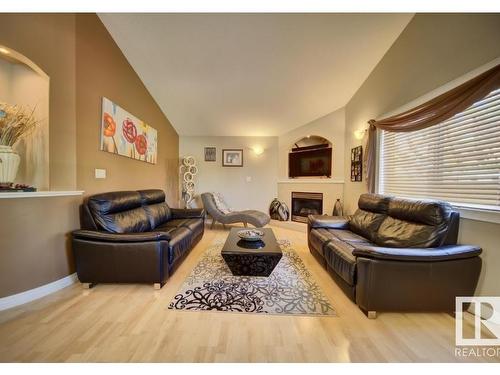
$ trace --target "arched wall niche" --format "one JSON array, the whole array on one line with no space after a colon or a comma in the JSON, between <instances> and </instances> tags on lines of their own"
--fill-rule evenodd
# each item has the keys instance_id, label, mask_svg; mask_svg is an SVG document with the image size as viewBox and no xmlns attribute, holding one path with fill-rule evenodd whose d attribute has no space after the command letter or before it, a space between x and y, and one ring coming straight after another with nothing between
<instances>
[{"instance_id":1,"label":"arched wall niche","mask_svg":"<svg viewBox=\"0 0 500 375\"><path fill-rule=\"evenodd\" d=\"M332 142L322 136L314 135L308 135L295 141L289 150L288 161L288 177L296 179L299 178L331 178L333 167L333 153Z\"/></svg>"},{"instance_id":2,"label":"arched wall niche","mask_svg":"<svg viewBox=\"0 0 500 375\"><path fill-rule=\"evenodd\" d=\"M307 135L309 136L302 137L298 139L291 145L290 149L305 147L317 146L326 145L328 145L323 147L332 147L332 142L325 138L317 135Z\"/></svg>"},{"instance_id":3,"label":"arched wall niche","mask_svg":"<svg viewBox=\"0 0 500 375\"><path fill-rule=\"evenodd\" d=\"M39 190L49 190L49 96L50 78L42 69L27 57L12 49L7 46L0 45L0 102L19 106L28 111L32 111L39 124L34 133L14 144L14 150L20 154L21 161L15 182L34 186Z\"/></svg>"}]
</instances>

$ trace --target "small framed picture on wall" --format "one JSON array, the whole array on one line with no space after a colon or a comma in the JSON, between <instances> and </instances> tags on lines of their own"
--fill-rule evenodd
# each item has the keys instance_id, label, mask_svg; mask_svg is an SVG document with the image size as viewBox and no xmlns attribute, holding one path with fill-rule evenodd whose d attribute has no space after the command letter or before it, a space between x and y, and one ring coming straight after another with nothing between
<instances>
[{"instance_id":1,"label":"small framed picture on wall","mask_svg":"<svg viewBox=\"0 0 500 375\"><path fill-rule=\"evenodd\" d=\"M351 181L354 182L362 181L362 146L359 146L352 149L351 150Z\"/></svg>"},{"instance_id":2,"label":"small framed picture on wall","mask_svg":"<svg viewBox=\"0 0 500 375\"><path fill-rule=\"evenodd\" d=\"M222 152L222 166L225 167L243 167L243 150L241 149L223 149Z\"/></svg>"},{"instance_id":3,"label":"small framed picture on wall","mask_svg":"<svg viewBox=\"0 0 500 375\"><path fill-rule=\"evenodd\" d=\"M216 160L216 148L214 147L205 147L204 152L204 160L210 162L215 162Z\"/></svg>"}]
</instances>

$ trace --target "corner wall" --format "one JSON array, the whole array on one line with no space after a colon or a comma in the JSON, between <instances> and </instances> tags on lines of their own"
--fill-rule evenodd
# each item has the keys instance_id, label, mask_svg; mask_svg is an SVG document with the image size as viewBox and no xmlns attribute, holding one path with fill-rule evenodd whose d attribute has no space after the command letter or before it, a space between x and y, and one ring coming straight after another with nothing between
<instances>
[{"instance_id":1,"label":"corner wall","mask_svg":"<svg viewBox=\"0 0 500 375\"><path fill-rule=\"evenodd\" d=\"M356 208L359 195L367 191L365 177L363 182L350 182L347 178L350 174L350 149L360 145L366 146L367 136L361 141L355 139L353 134L355 130L367 128L367 120L376 119L385 114L500 56L500 14L417 14L410 22L379 63L345 107L346 117L345 176L346 176L345 197L347 212L352 213Z\"/></svg>"},{"instance_id":2,"label":"corner wall","mask_svg":"<svg viewBox=\"0 0 500 375\"><path fill-rule=\"evenodd\" d=\"M272 200L277 197L278 155L278 137L194 136L180 136L180 158L190 155L195 157L198 168L198 173L195 177L195 197L199 197L195 203L200 207L199 195L204 192L218 192L222 194L228 205L237 210L253 209L268 212L269 206ZM222 149L243 149L243 167L222 167ZM204 147L216 147L216 162L204 162ZM264 147L264 152L260 155L255 155L251 148L257 145ZM246 180L249 176L250 181Z\"/></svg>"},{"instance_id":3,"label":"corner wall","mask_svg":"<svg viewBox=\"0 0 500 375\"><path fill-rule=\"evenodd\" d=\"M118 189L161 188L167 191L169 202L176 207L178 188L177 162L178 158L178 136L106 30L95 14L0 14L0 43L19 52L30 59L50 76L49 130L50 190L83 190L88 194ZM53 282L75 272L68 234L79 227L78 207L83 197L65 197L0 199L0 298L23 292ZM99 151L99 140L101 96L108 96L129 111L142 118L159 131L159 163L152 165ZM107 168L109 177L105 180L93 180L94 168Z\"/></svg>"},{"instance_id":4,"label":"corner wall","mask_svg":"<svg viewBox=\"0 0 500 375\"><path fill-rule=\"evenodd\" d=\"M345 135L345 109L341 108L306 124L279 136L279 168L278 197L280 201L284 201L292 210L291 197L292 192L315 192L323 194L323 213L327 214L331 214L335 203L338 198L343 202L344 179ZM332 144L332 178L294 178L290 179L288 176L288 155L295 142L309 135L313 135L320 136L329 140Z\"/></svg>"},{"instance_id":5,"label":"corner wall","mask_svg":"<svg viewBox=\"0 0 500 375\"><path fill-rule=\"evenodd\" d=\"M377 118L431 91L500 56L500 14L419 14L415 16L346 106L345 195L345 206L347 213L351 213L356 209L358 196L367 191L365 177L363 182L349 182L350 169L349 160L350 149L360 145L366 146L366 137L361 141L356 140L353 134L355 130L367 128L367 121L373 118ZM478 295L500 295L500 280L496 270L500 264L500 254L497 248L500 225L461 218L459 241L466 244L475 244L483 247L484 252L482 256L484 264L478 288Z\"/></svg>"}]
</instances>

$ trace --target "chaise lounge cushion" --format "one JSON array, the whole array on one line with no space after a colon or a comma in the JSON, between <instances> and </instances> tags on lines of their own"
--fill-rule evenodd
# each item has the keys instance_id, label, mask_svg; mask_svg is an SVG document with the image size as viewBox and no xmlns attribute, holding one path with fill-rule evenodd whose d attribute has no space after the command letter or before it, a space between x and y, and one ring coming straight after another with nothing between
<instances>
[{"instance_id":1,"label":"chaise lounge cushion","mask_svg":"<svg viewBox=\"0 0 500 375\"><path fill-rule=\"evenodd\" d=\"M256 227L262 227L269 223L270 220L270 216L263 212L255 210L231 211L224 214L217 206L214 197L214 193L202 193L201 196L205 210L214 220L224 224L229 224L241 222L244 223L248 223Z\"/></svg>"}]
</instances>

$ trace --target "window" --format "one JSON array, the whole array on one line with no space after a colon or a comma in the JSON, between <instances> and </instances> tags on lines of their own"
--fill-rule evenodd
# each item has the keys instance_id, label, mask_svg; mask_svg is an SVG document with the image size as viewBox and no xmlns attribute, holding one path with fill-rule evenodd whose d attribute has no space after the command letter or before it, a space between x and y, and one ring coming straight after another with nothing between
<instances>
[{"instance_id":1,"label":"window","mask_svg":"<svg viewBox=\"0 0 500 375\"><path fill-rule=\"evenodd\" d=\"M414 132L400 133L381 131L379 182L379 191L385 194L414 198L429 198L445 200L459 206L486 209L500 210L500 89L492 92L485 98L450 119L432 127Z\"/></svg>"}]
</instances>

